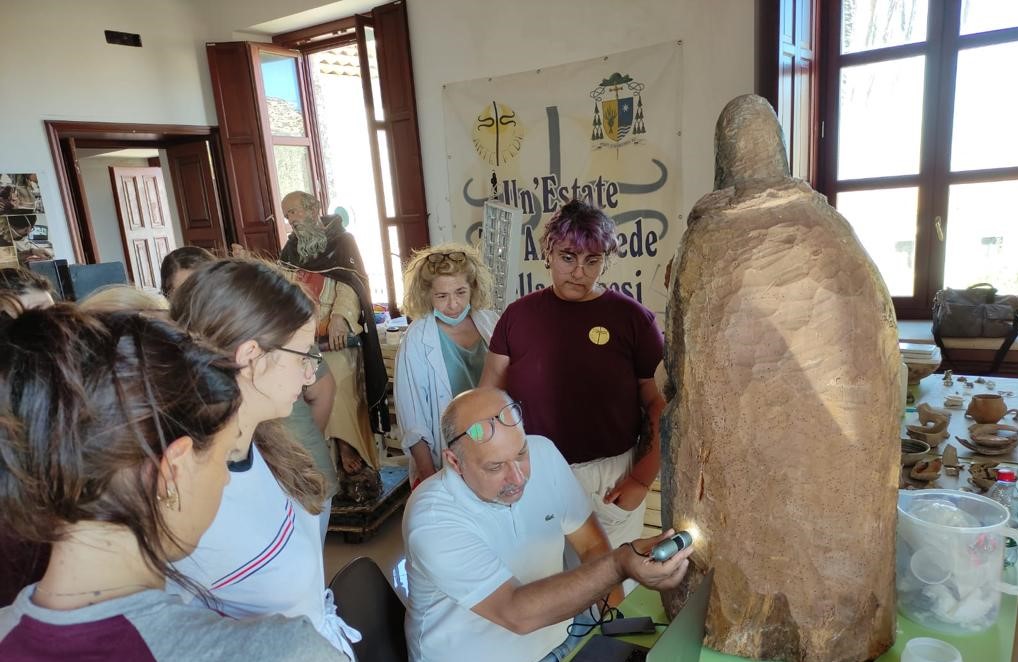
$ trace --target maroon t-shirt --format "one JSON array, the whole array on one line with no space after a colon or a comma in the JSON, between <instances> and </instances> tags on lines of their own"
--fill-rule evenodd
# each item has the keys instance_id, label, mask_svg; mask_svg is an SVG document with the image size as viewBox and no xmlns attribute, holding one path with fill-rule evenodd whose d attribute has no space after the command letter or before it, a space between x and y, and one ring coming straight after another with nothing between
<instances>
[{"instance_id":1,"label":"maroon t-shirt","mask_svg":"<svg viewBox=\"0 0 1018 662\"><path fill-rule=\"evenodd\" d=\"M523 402L525 432L550 437L570 464L620 455L634 446L640 433L641 415L638 380L651 378L663 355L663 339L652 312L630 297L608 290L596 299L584 302L569 302L558 298L550 287L530 294L508 306L498 322L491 339L488 351L509 357L506 388L512 398Z\"/></svg>"}]
</instances>

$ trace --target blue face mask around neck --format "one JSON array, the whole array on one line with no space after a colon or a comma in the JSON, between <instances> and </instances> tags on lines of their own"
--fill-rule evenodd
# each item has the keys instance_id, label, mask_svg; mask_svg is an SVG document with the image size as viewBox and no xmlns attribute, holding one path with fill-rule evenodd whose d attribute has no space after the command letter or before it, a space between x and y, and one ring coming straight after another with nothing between
<instances>
[{"instance_id":1,"label":"blue face mask around neck","mask_svg":"<svg viewBox=\"0 0 1018 662\"><path fill-rule=\"evenodd\" d=\"M436 309L433 311L436 318L448 325L455 326L459 324L465 320L469 314L471 307L469 303L458 316L454 318L448 316Z\"/></svg>"}]
</instances>

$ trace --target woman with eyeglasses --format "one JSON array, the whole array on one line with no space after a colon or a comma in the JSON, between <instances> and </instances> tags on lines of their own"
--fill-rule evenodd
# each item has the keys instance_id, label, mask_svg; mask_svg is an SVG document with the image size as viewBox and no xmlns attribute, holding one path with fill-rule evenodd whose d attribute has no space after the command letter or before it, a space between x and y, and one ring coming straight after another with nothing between
<instances>
[{"instance_id":1,"label":"woman with eyeglasses","mask_svg":"<svg viewBox=\"0 0 1018 662\"><path fill-rule=\"evenodd\" d=\"M323 480L310 455L281 426L278 420L289 416L304 387L313 383L320 359L315 338L315 305L305 292L279 269L262 261L234 258L203 265L173 295L170 314L182 327L224 351L241 367L238 382L243 398L238 412L242 450L239 460L230 464L230 479L214 522L192 554L174 565L202 586L215 601L210 606L237 619L273 613L289 616L307 616L323 636L352 659L352 644L361 638L337 616L331 591L326 591L318 516L324 497ZM192 594L182 585L171 588L187 598Z\"/></svg>"},{"instance_id":2,"label":"woman with eyeglasses","mask_svg":"<svg viewBox=\"0 0 1018 662\"><path fill-rule=\"evenodd\" d=\"M479 384L491 336L499 316L490 309L492 277L476 250L461 244L449 243L427 248L414 254L404 271L404 312L415 320L406 331L396 358L394 385L397 417L402 431L402 448L411 456L411 484L415 485L441 469L445 444L441 432L441 414L450 401L461 392L474 388Z\"/></svg>"},{"instance_id":3,"label":"woman with eyeglasses","mask_svg":"<svg viewBox=\"0 0 1018 662\"><path fill-rule=\"evenodd\" d=\"M600 210L575 200L564 205L546 224L541 239L542 252L553 286L531 293L508 306L494 331L481 385L502 388L527 408L527 432L548 437L556 444L592 501L596 513L614 547L641 536L647 491L658 474L660 461L658 422L665 403L652 377L663 356L663 337L653 313L633 298L606 288L600 281L617 249L616 224ZM641 434L646 419L650 430Z\"/></svg>"},{"instance_id":4,"label":"woman with eyeglasses","mask_svg":"<svg viewBox=\"0 0 1018 662\"><path fill-rule=\"evenodd\" d=\"M168 323L137 313L88 313L65 303L46 310L27 310L16 319L0 314L0 494L0 530L52 547L51 559L41 580L24 588L10 606L0 610L0 660L147 660L176 661L283 660L347 660L303 619L289 620L278 617L242 622L188 606L163 590L167 580L192 585L174 564L193 550L215 516L229 475L226 464L248 452L238 430L242 390L234 360Z\"/></svg>"}]
</instances>

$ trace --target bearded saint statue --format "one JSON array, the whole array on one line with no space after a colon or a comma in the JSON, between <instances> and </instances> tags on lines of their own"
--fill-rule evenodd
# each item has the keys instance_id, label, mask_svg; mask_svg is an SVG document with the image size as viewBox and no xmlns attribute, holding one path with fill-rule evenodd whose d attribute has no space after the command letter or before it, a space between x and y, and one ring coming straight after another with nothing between
<instances>
[{"instance_id":1,"label":"bearded saint statue","mask_svg":"<svg viewBox=\"0 0 1018 662\"><path fill-rule=\"evenodd\" d=\"M390 428L387 394L388 379L380 349L366 272L354 236L346 231L339 217L321 217L319 201L309 193L297 191L284 196L281 204L293 230L280 255L280 264L285 268L294 270L297 278L319 305L316 333L324 359L336 382L335 399L325 431L326 438L338 440L342 472L354 480L340 481L341 495L360 503L376 498L382 489L378 477L379 459L373 433L386 433Z\"/></svg>"}]
</instances>

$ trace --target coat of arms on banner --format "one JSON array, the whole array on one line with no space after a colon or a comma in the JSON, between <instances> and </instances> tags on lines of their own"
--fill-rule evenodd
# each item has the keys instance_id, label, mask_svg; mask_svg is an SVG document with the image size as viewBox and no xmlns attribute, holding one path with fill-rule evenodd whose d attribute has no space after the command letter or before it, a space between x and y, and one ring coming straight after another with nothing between
<instances>
[{"instance_id":1,"label":"coat of arms on banner","mask_svg":"<svg viewBox=\"0 0 1018 662\"><path fill-rule=\"evenodd\" d=\"M595 100L591 139L597 149L608 147L620 147L626 144L641 142L638 137L646 132L641 94L645 86L628 75L615 72L608 79L603 79L598 87L591 91L590 96Z\"/></svg>"}]
</instances>

